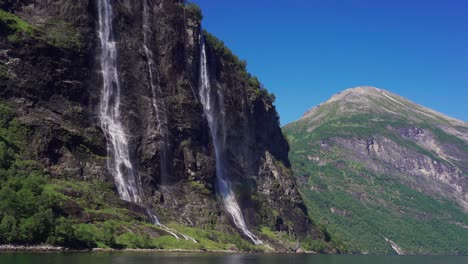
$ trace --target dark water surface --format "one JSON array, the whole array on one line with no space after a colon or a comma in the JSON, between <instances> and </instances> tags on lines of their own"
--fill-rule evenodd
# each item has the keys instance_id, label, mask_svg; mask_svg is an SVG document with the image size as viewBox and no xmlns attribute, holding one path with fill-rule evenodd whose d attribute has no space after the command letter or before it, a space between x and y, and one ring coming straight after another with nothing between
<instances>
[{"instance_id":1,"label":"dark water surface","mask_svg":"<svg viewBox=\"0 0 468 264\"><path fill-rule=\"evenodd\" d=\"M286 254L202 254L180 253L0 253L0 264L112 264L116 263L121 264L207 264L251 264L255 263L268 264L284 264L288 263L299 264L386 264L392 263L405 264L468 264L468 257L454 256L388 256L348 255L308 255Z\"/></svg>"}]
</instances>

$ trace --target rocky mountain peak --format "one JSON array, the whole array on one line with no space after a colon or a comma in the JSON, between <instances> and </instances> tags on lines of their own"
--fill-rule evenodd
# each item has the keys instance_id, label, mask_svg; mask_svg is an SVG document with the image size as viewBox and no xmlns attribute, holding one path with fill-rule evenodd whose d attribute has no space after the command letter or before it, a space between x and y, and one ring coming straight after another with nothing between
<instances>
[{"instance_id":1,"label":"rocky mountain peak","mask_svg":"<svg viewBox=\"0 0 468 264\"><path fill-rule=\"evenodd\" d=\"M336 94L331 97L327 102L331 102L337 100L345 99L351 96L378 96L379 92L383 91L382 90L378 88L370 86L358 86L356 87L347 89Z\"/></svg>"},{"instance_id":2,"label":"rocky mountain peak","mask_svg":"<svg viewBox=\"0 0 468 264\"><path fill-rule=\"evenodd\" d=\"M401 96L386 90L374 87L366 86L358 86L358 87L347 89L334 95L328 100L312 108L303 115L299 120L307 120L308 123L316 123L327 118L349 116L360 114L372 115L376 118L391 119L403 119L413 123L425 123L436 126L448 133L461 138L468 143L468 137L466 136L468 129L468 123L460 120L455 119L433 110L415 103Z\"/></svg>"},{"instance_id":3,"label":"rocky mountain peak","mask_svg":"<svg viewBox=\"0 0 468 264\"><path fill-rule=\"evenodd\" d=\"M327 108L333 108L335 113L347 114L359 112L379 112L383 110L388 111L393 109L390 108L401 107L410 107L412 103L401 97L388 91L374 87L368 86L359 86L357 87L347 89L334 95L328 100L311 109L304 114L302 118L307 118L313 116L314 112L319 108L323 110Z\"/></svg>"}]
</instances>

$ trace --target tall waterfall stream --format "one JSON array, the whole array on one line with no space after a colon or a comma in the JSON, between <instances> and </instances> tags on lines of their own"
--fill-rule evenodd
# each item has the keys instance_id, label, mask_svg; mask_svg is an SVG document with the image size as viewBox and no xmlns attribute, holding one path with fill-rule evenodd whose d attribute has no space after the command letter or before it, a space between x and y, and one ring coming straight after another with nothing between
<instances>
[{"instance_id":1,"label":"tall waterfall stream","mask_svg":"<svg viewBox=\"0 0 468 264\"><path fill-rule=\"evenodd\" d=\"M150 207L143 204L142 196L136 180L136 173L130 158L127 135L125 133L121 121L120 105L121 97L121 90L117 65L117 54L116 43L113 37L113 11L110 0L98 0L99 24L98 34L101 46L100 61L103 85L100 106L100 118L101 126L106 135L107 141L108 154L110 158L108 161L108 168L113 176L119 195L123 200L139 204L145 207L148 215L152 223L158 226L178 239L180 235L187 240L191 240L196 243L196 240L190 237L172 230L161 223ZM151 53L144 42L144 48L147 55L150 79L153 92L153 105L158 123L158 129L166 123L161 122L161 116L156 99L157 94L152 71L152 64L153 62ZM145 18L144 28L145 42L146 42L148 31L146 22L150 19ZM144 0L144 14L148 17L148 3Z\"/></svg>"},{"instance_id":2,"label":"tall waterfall stream","mask_svg":"<svg viewBox=\"0 0 468 264\"><path fill-rule=\"evenodd\" d=\"M201 35L200 82L200 88L199 90L200 100L203 106L204 114L211 132L213 142L215 150L217 186L217 190L223 201L224 206L228 213L231 215L235 225L248 237L256 244L264 244L261 240L256 237L248 228L239 205L236 200L235 195L231 189L230 182L227 176L227 161L225 155L225 140L223 128L223 120L224 110L222 106L222 95L220 91L213 91L211 88L207 63L206 49L203 35ZM216 106L216 99L221 101L218 105L218 109Z\"/></svg>"}]
</instances>

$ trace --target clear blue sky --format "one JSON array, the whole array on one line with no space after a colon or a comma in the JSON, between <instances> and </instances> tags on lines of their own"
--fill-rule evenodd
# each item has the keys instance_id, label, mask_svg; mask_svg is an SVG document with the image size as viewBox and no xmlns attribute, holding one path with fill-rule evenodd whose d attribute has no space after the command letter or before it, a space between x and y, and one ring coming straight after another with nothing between
<instances>
[{"instance_id":1,"label":"clear blue sky","mask_svg":"<svg viewBox=\"0 0 468 264\"><path fill-rule=\"evenodd\" d=\"M375 86L401 95L413 101L464 121L468 121L468 0L462 0L278 0L194 0L202 9L204 14L203 27L224 41L232 51L248 63L248 70L260 80L277 98L276 104L283 125L297 119L308 109L344 89L362 85Z\"/></svg>"}]
</instances>

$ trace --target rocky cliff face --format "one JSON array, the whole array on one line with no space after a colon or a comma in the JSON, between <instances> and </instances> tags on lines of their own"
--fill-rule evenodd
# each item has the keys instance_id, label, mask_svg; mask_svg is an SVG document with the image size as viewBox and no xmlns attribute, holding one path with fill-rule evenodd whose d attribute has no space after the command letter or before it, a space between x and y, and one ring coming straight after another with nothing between
<instances>
[{"instance_id":1,"label":"rocky cliff face","mask_svg":"<svg viewBox=\"0 0 468 264\"><path fill-rule=\"evenodd\" d=\"M335 138L330 141L332 145L341 147L349 150L347 158L359 162L364 161L365 166L378 173L389 173L397 175L407 182L412 188L421 190L428 194L436 196L440 195L459 203L464 210L468 210L467 203L467 191L466 187L467 177L459 167L444 160L436 159L430 155L425 155L413 149L405 147L391 139L384 137L377 136L371 139L345 139ZM424 133L421 129L415 128L422 133ZM431 133L427 130L426 134ZM429 139L434 140L433 136ZM408 130L413 130L413 127Z\"/></svg>"},{"instance_id":2,"label":"rocky cliff face","mask_svg":"<svg viewBox=\"0 0 468 264\"><path fill-rule=\"evenodd\" d=\"M310 110L301 119L283 128L290 140L292 150L291 157L297 178L304 184L302 189L308 199L309 209L320 213L319 221L328 226L329 231L341 239L349 250L361 252L393 252L396 244L405 253L461 253L467 249L459 250L466 234L468 192L467 157L467 124L418 105L402 97L387 91L371 87L359 87L343 91L324 103ZM444 233L439 229L450 230ZM412 233L413 239L407 236Z\"/></svg>"},{"instance_id":3,"label":"rocky cliff face","mask_svg":"<svg viewBox=\"0 0 468 264\"><path fill-rule=\"evenodd\" d=\"M149 75L147 58L144 48L143 16L144 1L112 1L115 19L114 26L121 86L121 119L129 141L129 152L137 173L137 180L146 201L154 208L162 222L173 222L184 225L236 233L216 194L215 156L210 134L198 95L199 83L201 15L196 7L175 1L160 0L148 1L149 27L150 34L147 43L154 61L152 68L153 78ZM32 1L0 1L0 8L4 9L0 23L0 88L1 104L10 109L15 120L25 131L25 145L20 154L42 163L52 177L92 182L96 180L113 183L113 178L108 169L106 139L100 127L98 115L102 83L97 55L100 51L97 35L97 9L95 1L36 0ZM258 233L261 227L288 234L293 240L311 236L317 240L321 235L309 222L307 211L296 188L288 158L288 146L279 127L278 117L271 98L247 72L244 64L213 36L205 33L207 41L207 54L212 86L223 93L225 133L231 179L248 226ZM152 107L155 101L166 118L163 132L158 127L161 123ZM150 77L161 92L156 95L152 90ZM290 247L285 243L274 242L279 248ZM5 128L12 123L4 122Z\"/></svg>"}]
</instances>

